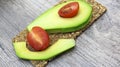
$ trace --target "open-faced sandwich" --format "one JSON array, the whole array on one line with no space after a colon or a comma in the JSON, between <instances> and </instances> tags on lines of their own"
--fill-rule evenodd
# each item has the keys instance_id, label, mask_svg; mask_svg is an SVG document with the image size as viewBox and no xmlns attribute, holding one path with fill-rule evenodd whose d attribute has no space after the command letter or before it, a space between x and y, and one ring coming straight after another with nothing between
<instances>
[{"instance_id":1,"label":"open-faced sandwich","mask_svg":"<svg viewBox=\"0 0 120 67\"><path fill-rule=\"evenodd\" d=\"M32 64L38 67L44 67L47 63L49 60L62 53L74 47L75 47L75 38L78 36L86 29L99 17L106 11L106 8L100 4L96 2L93 0L86 0L88 1L82 0L67 0L61 2L48 10L41 15L31 23L27 26L28 27L13 39L13 44L16 54L19 58L30 60L31 60Z\"/></svg>"}]
</instances>

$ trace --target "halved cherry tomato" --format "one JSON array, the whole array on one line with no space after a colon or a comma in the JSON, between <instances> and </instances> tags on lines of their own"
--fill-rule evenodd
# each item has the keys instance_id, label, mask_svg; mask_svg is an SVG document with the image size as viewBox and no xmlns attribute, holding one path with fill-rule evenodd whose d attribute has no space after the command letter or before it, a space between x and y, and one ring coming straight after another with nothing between
<instances>
[{"instance_id":1,"label":"halved cherry tomato","mask_svg":"<svg viewBox=\"0 0 120 67\"><path fill-rule=\"evenodd\" d=\"M59 16L63 17L64 18L71 18L77 15L79 10L79 3L77 2L73 2L69 3L62 7L58 12Z\"/></svg>"},{"instance_id":2,"label":"halved cherry tomato","mask_svg":"<svg viewBox=\"0 0 120 67\"><path fill-rule=\"evenodd\" d=\"M36 27L38 26L34 27L33 27L31 31L27 34L27 41L30 46L36 50L42 50L46 49L49 45L49 42L50 40L48 35L47 32L40 27Z\"/></svg>"}]
</instances>

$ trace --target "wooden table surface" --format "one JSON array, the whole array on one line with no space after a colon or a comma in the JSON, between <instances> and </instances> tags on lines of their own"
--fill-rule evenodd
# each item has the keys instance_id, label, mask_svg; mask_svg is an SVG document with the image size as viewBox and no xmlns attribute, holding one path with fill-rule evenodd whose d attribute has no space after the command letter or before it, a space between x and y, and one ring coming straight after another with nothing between
<instances>
[{"instance_id":1,"label":"wooden table surface","mask_svg":"<svg viewBox=\"0 0 120 67\"><path fill-rule=\"evenodd\" d=\"M108 11L99 19L87 30L80 36L77 39L75 48L69 52L67 52L62 55L61 55L52 61L46 66L49 67L120 67L120 0L96 0L101 3L105 6L107 7ZM51 7L59 1L61 0L0 0L0 67L32 67L31 63L28 61L22 60L20 59L16 56L13 48L11 39L21 31L31 22L38 16L46 10Z\"/></svg>"}]
</instances>

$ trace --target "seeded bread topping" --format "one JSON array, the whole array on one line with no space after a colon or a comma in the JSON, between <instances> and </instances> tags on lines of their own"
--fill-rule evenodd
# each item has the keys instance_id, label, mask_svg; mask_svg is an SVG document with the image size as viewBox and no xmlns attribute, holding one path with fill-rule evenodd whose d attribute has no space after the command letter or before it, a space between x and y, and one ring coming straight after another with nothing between
<instances>
[{"instance_id":1,"label":"seeded bread topping","mask_svg":"<svg viewBox=\"0 0 120 67\"><path fill-rule=\"evenodd\" d=\"M106 10L106 8L97 2L93 0L87 0L87 2L91 4L93 8L92 17L88 25L87 25L82 29L78 31L69 33L64 33L50 34L49 35L51 41L50 44L52 44L58 40L58 39L63 38L69 38L67 39L72 38L76 39L82 32L83 32L91 25L92 25L94 21L98 19ZM26 40L26 36L28 32L26 28L25 30L24 30L18 34L14 39L13 37L13 42L27 41ZM36 67L45 67L45 66L48 62L48 61L52 60L51 59L47 61L37 61L31 60L31 63ZM33 50L30 46L26 46L31 50ZM62 0L60 3L67 1L68 0Z\"/></svg>"}]
</instances>

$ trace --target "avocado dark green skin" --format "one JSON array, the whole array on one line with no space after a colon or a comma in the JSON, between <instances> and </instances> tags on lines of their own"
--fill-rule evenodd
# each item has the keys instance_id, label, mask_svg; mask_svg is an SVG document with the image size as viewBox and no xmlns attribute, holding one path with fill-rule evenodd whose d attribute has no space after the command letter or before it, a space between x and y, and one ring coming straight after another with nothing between
<instances>
[{"instance_id":1,"label":"avocado dark green skin","mask_svg":"<svg viewBox=\"0 0 120 67\"><path fill-rule=\"evenodd\" d=\"M40 26L41 27L47 31L49 32L47 33L54 33L63 32L61 33L67 32L71 32L81 29L87 25L89 21L89 20L91 17L92 13L92 9L91 5L87 3L84 1L80 0L76 0L76 2L78 2L80 6L80 9L77 16L70 18L63 18L58 15L58 13L59 9L68 3L73 2L75 1L69 1L58 5L50 9L44 13L36 19L29 25L27 27L28 30L31 31L32 27L36 26Z\"/></svg>"},{"instance_id":2,"label":"avocado dark green skin","mask_svg":"<svg viewBox=\"0 0 120 67\"><path fill-rule=\"evenodd\" d=\"M23 59L30 60L48 60L50 58L56 57L55 56L60 54L61 53L70 49L75 46L75 40L73 39L59 39L58 41L53 44L53 45L49 47L45 50L41 51L34 51L34 52L29 50L28 48L27 50L26 43L27 42L17 42L13 43L16 54L18 57Z\"/></svg>"}]
</instances>

